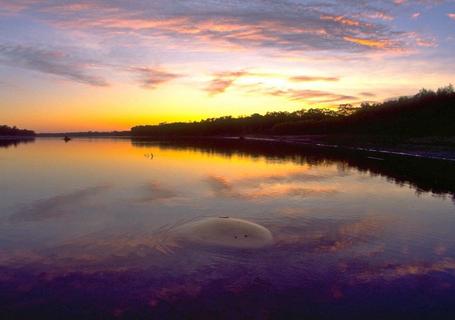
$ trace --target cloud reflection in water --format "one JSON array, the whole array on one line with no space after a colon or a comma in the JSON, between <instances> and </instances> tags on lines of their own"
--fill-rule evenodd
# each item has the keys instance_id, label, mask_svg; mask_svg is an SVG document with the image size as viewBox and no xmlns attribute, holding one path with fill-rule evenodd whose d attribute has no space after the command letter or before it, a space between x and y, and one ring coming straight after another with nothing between
<instances>
[{"instance_id":1,"label":"cloud reflection in water","mask_svg":"<svg viewBox=\"0 0 455 320\"><path fill-rule=\"evenodd\" d=\"M9 219L13 222L26 221L37 221L58 218L66 215L77 214L77 204L84 202L86 202L102 193L111 187L107 185L101 185L99 186L89 187L75 191L39 200L21 209L12 215Z\"/></svg>"}]
</instances>

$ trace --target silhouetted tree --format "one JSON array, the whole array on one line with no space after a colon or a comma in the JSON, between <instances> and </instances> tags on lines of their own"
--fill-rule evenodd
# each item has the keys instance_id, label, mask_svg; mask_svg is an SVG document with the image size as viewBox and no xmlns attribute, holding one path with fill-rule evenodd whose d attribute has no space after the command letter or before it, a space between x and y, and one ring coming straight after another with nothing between
<instances>
[{"instance_id":1,"label":"silhouetted tree","mask_svg":"<svg viewBox=\"0 0 455 320\"><path fill-rule=\"evenodd\" d=\"M338 133L359 134L424 136L431 135L455 135L455 94L453 86L449 85L434 91L423 89L415 95L410 97L402 97L380 103L364 102L357 109L351 105L342 105L336 110L321 108L304 109L293 112L269 112L264 115L256 114L249 116L234 118L230 116L207 119L197 122L162 123L158 125L137 126L131 129L132 136L168 137L173 136L200 136L223 135L266 134L331 134Z\"/></svg>"},{"instance_id":2,"label":"silhouetted tree","mask_svg":"<svg viewBox=\"0 0 455 320\"><path fill-rule=\"evenodd\" d=\"M0 136L34 136L35 134L35 132L30 130L20 129L18 129L15 125L14 127L10 127L5 125L0 125Z\"/></svg>"}]
</instances>

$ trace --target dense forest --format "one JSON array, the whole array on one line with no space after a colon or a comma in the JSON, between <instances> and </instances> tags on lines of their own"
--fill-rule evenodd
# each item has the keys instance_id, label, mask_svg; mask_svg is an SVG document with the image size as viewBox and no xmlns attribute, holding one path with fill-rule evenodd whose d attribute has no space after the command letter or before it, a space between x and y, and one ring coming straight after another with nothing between
<instances>
[{"instance_id":1,"label":"dense forest","mask_svg":"<svg viewBox=\"0 0 455 320\"><path fill-rule=\"evenodd\" d=\"M284 135L293 134L330 134L334 133L388 135L417 136L455 136L455 92L453 86L449 85L434 91L423 89L414 96L408 96L386 101L381 103L362 103L358 108L351 105L341 105L336 109L319 108L305 109L293 112L269 112L264 115L257 114L241 117L233 117L229 116L207 119L197 122L162 123L158 125L135 126L131 130L131 135L139 137L231 135L262 134Z\"/></svg>"},{"instance_id":2,"label":"dense forest","mask_svg":"<svg viewBox=\"0 0 455 320\"><path fill-rule=\"evenodd\" d=\"M4 125L0 125L0 136L35 136L35 132L31 130L21 129L19 129L14 126L15 127L11 127Z\"/></svg>"}]
</instances>

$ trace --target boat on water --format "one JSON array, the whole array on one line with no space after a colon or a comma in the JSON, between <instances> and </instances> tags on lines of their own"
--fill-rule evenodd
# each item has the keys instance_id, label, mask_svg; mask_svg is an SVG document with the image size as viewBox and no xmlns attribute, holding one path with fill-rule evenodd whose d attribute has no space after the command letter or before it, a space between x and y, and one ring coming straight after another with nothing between
<instances>
[{"instance_id":1,"label":"boat on water","mask_svg":"<svg viewBox=\"0 0 455 320\"><path fill-rule=\"evenodd\" d=\"M72 139L70 137L66 136L62 139L66 142L68 142Z\"/></svg>"}]
</instances>

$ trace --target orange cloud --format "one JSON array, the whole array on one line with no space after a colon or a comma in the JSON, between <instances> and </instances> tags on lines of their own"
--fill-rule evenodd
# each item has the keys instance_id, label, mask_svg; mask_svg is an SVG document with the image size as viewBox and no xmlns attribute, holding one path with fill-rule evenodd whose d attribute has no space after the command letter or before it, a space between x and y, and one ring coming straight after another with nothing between
<instances>
[{"instance_id":1,"label":"orange cloud","mask_svg":"<svg viewBox=\"0 0 455 320\"><path fill-rule=\"evenodd\" d=\"M327 20L339 22L342 24L350 26L360 26L362 23L359 21L355 20L342 16L335 16L326 15L319 17L323 20Z\"/></svg>"},{"instance_id":2,"label":"orange cloud","mask_svg":"<svg viewBox=\"0 0 455 320\"><path fill-rule=\"evenodd\" d=\"M355 43L364 46L373 48L377 48L381 49L393 47L393 42L387 39L368 39L346 36L343 38L347 41Z\"/></svg>"},{"instance_id":3,"label":"orange cloud","mask_svg":"<svg viewBox=\"0 0 455 320\"><path fill-rule=\"evenodd\" d=\"M323 81L328 81L330 82L337 81L340 79L337 77L332 77L314 76L295 76L290 78L290 80L294 82L304 82Z\"/></svg>"},{"instance_id":4,"label":"orange cloud","mask_svg":"<svg viewBox=\"0 0 455 320\"><path fill-rule=\"evenodd\" d=\"M208 95L214 95L222 93L226 90L233 84L235 80L243 76L249 74L245 71L236 71L232 72L220 72L215 74L214 77L206 88L205 90L210 94Z\"/></svg>"}]
</instances>

